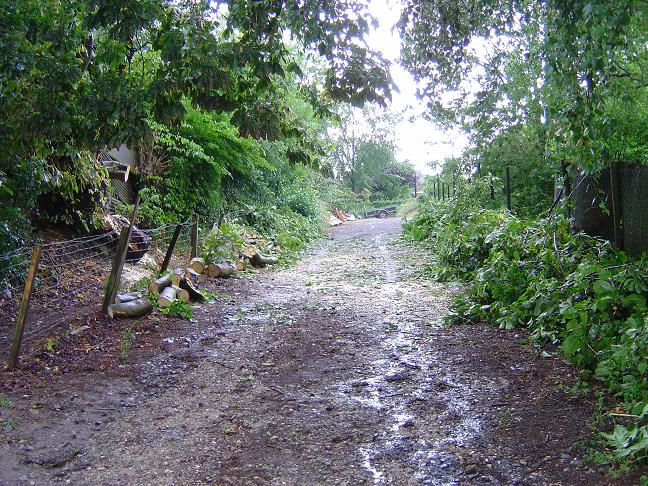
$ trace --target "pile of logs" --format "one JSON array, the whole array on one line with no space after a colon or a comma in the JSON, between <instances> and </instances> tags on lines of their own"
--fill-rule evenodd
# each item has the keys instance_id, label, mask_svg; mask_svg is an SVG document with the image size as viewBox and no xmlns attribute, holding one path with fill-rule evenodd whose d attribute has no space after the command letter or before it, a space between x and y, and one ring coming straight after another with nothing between
<instances>
[{"instance_id":1,"label":"pile of logs","mask_svg":"<svg viewBox=\"0 0 648 486\"><path fill-rule=\"evenodd\" d=\"M138 318L149 313L154 309L148 296L157 296L157 305L162 308L167 308L177 301L189 303L194 302L201 302L205 300L204 294L199 290L198 286L206 282L207 278L225 278L233 275L250 265L257 269L279 262L276 257L262 255L251 245L243 253L240 259L233 263L207 263L201 258L193 258L186 269L176 268L170 273L151 281L146 292L134 292L118 294L114 303L109 308L108 313L111 318L119 317Z\"/></svg>"},{"instance_id":2,"label":"pile of logs","mask_svg":"<svg viewBox=\"0 0 648 486\"><path fill-rule=\"evenodd\" d=\"M202 258L193 258L186 269L177 268L169 275L163 276L151 282L148 288L149 295L157 296L157 302L158 306L163 308L170 307L175 301L188 302L200 302L204 301L205 297L198 289L198 285L203 284L206 280L205 272L207 268Z\"/></svg>"}]
</instances>

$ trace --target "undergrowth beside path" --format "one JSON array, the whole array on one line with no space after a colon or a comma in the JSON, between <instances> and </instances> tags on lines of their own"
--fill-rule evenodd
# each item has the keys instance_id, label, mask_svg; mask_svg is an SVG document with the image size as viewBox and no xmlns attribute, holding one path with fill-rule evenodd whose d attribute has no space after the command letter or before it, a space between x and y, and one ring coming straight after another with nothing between
<instances>
[{"instance_id":1,"label":"undergrowth beside path","mask_svg":"<svg viewBox=\"0 0 648 486\"><path fill-rule=\"evenodd\" d=\"M488 206L487 186L479 181L467 187L456 199L442 202L428 200L422 204L415 219L406 225L406 233L415 239L430 243L438 262L428 268L428 272L443 281L457 280L468 283L464 294L455 299L448 320L452 322L490 322L504 329L525 328L530 331L530 340L535 343L556 344L568 360L580 367L583 384L592 379L605 385L618 403L607 414L614 424L612 432L600 434L610 452L596 455L599 461L606 462L621 471L646 465L648 458L648 293L648 257L632 259L607 242L581 233L572 234L568 220L560 216L537 219L522 219L504 210Z\"/></svg>"}]
</instances>

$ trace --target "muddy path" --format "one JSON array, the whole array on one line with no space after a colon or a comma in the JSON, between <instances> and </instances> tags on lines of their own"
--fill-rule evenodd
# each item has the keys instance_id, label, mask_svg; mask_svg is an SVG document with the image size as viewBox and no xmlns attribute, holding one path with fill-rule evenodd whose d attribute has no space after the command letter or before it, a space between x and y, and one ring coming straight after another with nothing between
<instances>
[{"instance_id":1,"label":"muddy path","mask_svg":"<svg viewBox=\"0 0 648 486\"><path fill-rule=\"evenodd\" d=\"M304 261L294 268L213 284L221 299L197 310L195 319L161 329L154 344L147 344L143 333L132 356L118 368L91 373L71 372L49 380L40 378L27 387L9 383L5 374L3 395L12 400L12 408L1 410L16 423L0 435L0 484L151 485L338 485L579 484L614 484L581 460L574 444L586 439L593 403L564 391L576 380L574 371L557 358L544 358L518 335L483 326L443 327L442 320L455 289L421 278L420 263L429 257L399 241L400 221L393 219L354 222L337 228Z\"/></svg>"}]
</instances>

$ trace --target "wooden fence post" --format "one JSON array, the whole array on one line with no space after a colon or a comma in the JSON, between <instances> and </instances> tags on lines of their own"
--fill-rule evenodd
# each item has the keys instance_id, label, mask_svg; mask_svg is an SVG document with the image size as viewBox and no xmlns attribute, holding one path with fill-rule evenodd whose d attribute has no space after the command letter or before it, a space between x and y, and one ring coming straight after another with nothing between
<instances>
[{"instance_id":1,"label":"wooden fence post","mask_svg":"<svg viewBox=\"0 0 648 486\"><path fill-rule=\"evenodd\" d=\"M198 227L199 219L198 214L194 213L192 218L191 237L191 254L190 259L197 257L198 253L197 249L198 245Z\"/></svg>"},{"instance_id":2,"label":"wooden fence post","mask_svg":"<svg viewBox=\"0 0 648 486\"><path fill-rule=\"evenodd\" d=\"M167 269L178 239L180 233L182 228L182 224L178 224L175 229L173 234L163 262L159 272L160 274L164 273Z\"/></svg>"},{"instance_id":3,"label":"wooden fence post","mask_svg":"<svg viewBox=\"0 0 648 486\"><path fill-rule=\"evenodd\" d=\"M442 200L445 201L445 184L442 180L441 185L441 192Z\"/></svg>"},{"instance_id":4,"label":"wooden fence post","mask_svg":"<svg viewBox=\"0 0 648 486\"><path fill-rule=\"evenodd\" d=\"M42 247L36 244L33 249L31 261L27 277L17 318L14 337L7 366L8 370L14 370L17 366L24 330L35 279L42 253Z\"/></svg>"},{"instance_id":5,"label":"wooden fence post","mask_svg":"<svg viewBox=\"0 0 648 486\"><path fill-rule=\"evenodd\" d=\"M106 314L110 305L114 303L115 298L119 285L123 268L128 251L128 247L132 230L134 225L140 202L139 194L136 199L135 204L130 223L128 227L122 227L115 256L111 270L110 276L107 284L101 311Z\"/></svg>"},{"instance_id":6,"label":"wooden fence post","mask_svg":"<svg viewBox=\"0 0 648 486\"><path fill-rule=\"evenodd\" d=\"M505 176L506 174L506 182L505 186L506 196L506 207L510 212L511 208L511 195L510 174L510 170L508 165L506 168Z\"/></svg>"}]
</instances>

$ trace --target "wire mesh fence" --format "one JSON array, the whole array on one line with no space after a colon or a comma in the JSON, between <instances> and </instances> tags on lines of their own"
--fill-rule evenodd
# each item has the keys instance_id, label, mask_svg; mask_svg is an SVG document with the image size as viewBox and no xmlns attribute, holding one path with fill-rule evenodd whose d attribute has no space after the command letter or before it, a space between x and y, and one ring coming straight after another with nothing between
<instances>
[{"instance_id":1,"label":"wire mesh fence","mask_svg":"<svg viewBox=\"0 0 648 486\"><path fill-rule=\"evenodd\" d=\"M117 247L119 236L114 230L100 235L48 243L41 246L42 254L35 275L33 291L25 321L20 357L21 361L32 359L49 352L60 336L76 333L102 320L101 306ZM147 282L159 272L173 234L178 226L180 232L169 267L186 265L190 249L191 220L177 225L166 225L155 229L140 230L132 236L127 260L123 269L119 288L125 291L145 288ZM0 299L0 359L3 364L7 362L14 337L16 323L32 253L32 247L24 247L0 256L0 267L3 271L1 284L2 292ZM146 248L141 247L146 240Z\"/></svg>"}]
</instances>

